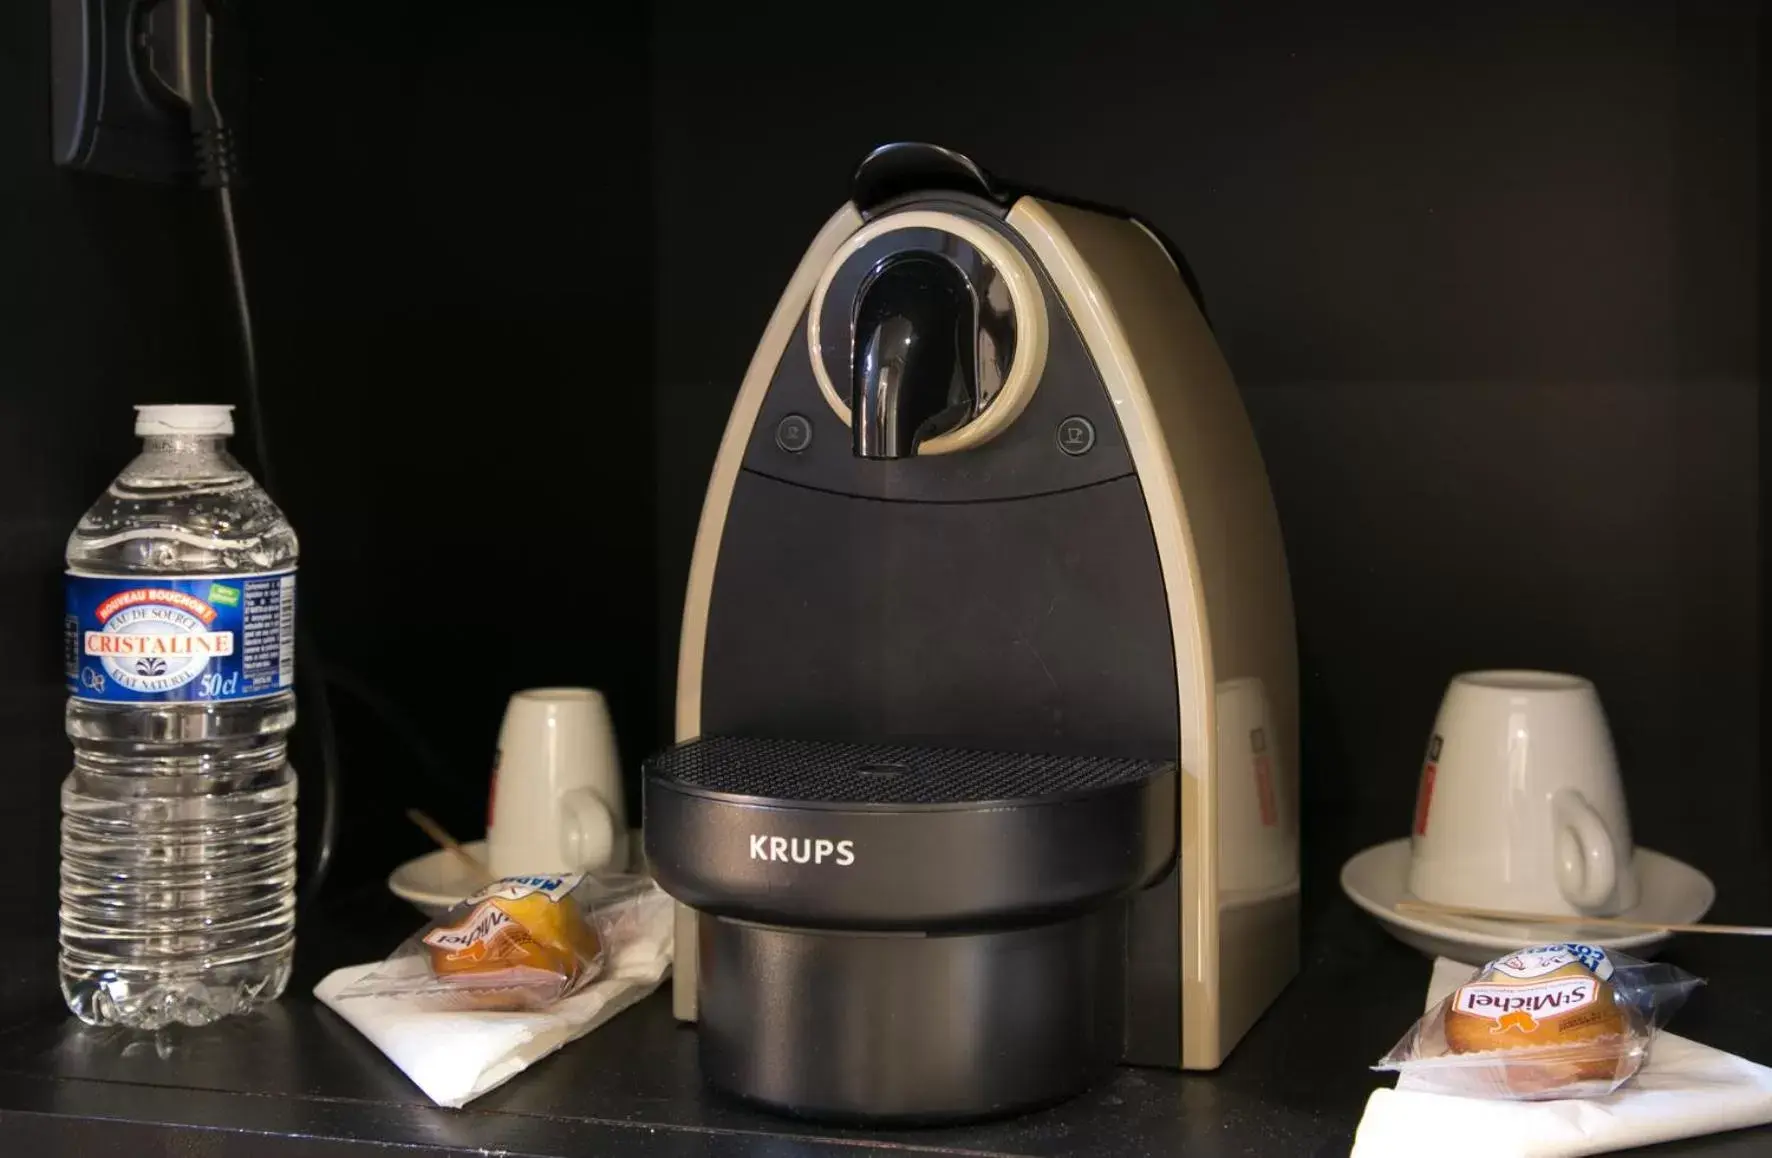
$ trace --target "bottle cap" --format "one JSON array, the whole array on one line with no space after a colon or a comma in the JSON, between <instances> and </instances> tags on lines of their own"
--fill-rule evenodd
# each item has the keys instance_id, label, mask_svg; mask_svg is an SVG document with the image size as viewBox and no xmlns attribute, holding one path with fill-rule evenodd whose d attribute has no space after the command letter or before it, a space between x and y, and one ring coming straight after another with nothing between
<instances>
[{"instance_id":1,"label":"bottle cap","mask_svg":"<svg viewBox=\"0 0 1772 1158\"><path fill-rule=\"evenodd\" d=\"M138 436L161 435L230 435L234 433L231 405L137 405L135 432Z\"/></svg>"}]
</instances>

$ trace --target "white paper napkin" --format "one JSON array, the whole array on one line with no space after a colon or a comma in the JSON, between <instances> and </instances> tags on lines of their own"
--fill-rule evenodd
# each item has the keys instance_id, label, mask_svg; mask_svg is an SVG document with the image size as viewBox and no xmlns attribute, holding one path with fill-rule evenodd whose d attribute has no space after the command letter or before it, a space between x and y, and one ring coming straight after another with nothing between
<instances>
[{"instance_id":1,"label":"white paper napkin","mask_svg":"<svg viewBox=\"0 0 1772 1158\"><path fill-rule=\"evenodd\" d=\"M341 1000L339 994L381 962L341 968L328 975L315 989L315 996L373 1042L439 1106L458 1107L500 1085L541 1058L594 1029L655 990L669 972L672 959L672 905L642 905L640 934L615 951L602 976L582 991L540 1012L427 1012L393 997L359 997Z\"/></svg>"},{"instance_id":2,"label":"white paper napkin","mask_svg":"<svg viewBox=\"0 0 1772 1158\"><path fill-rule=\"evenodd\" d=\"M1378 1089L1370 1096L1350 1158L1414 1158L1427 1151L1439 1158L1560 1158L1595 1154L1772 1122L1772 1069L1664 1031L1655 1038L1648 1061L1630 1083L1606 1098L1527 1102L1466 1098L1421 1092L1405 1074L1394 1089ZM1424 1008L1430 1008L1474 974L1471 966L1441 958L1436 961Z\"/></svg>"}]
</instances>

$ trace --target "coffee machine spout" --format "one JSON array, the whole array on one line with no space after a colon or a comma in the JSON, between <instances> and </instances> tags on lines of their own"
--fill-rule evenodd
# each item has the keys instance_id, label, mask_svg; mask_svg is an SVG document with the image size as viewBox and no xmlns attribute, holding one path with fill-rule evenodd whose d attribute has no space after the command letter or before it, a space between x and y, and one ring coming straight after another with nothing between
<instances>
[{"instance_id":1,"label":"coffee machine spout","mask_svg":"<svg viewBox=\"0 0 1772 1158\"><path fill-rule=\"evenodd\" d=\"M851 405L854 454L860 458L888 460L914 456L921 442L960 426L975 414L977 393L975 359L977 318L969 285L955 264L933 253L908 253L888 258L875 270L859 294L854 315Z\"/></svg>"}]
</instances>

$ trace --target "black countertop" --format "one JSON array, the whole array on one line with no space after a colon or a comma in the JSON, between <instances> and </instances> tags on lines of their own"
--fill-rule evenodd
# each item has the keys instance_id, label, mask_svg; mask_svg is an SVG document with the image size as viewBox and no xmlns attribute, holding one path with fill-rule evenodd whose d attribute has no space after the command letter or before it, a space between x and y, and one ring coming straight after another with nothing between
<instances>
[{"instance_id":1,"label":"black countertop","mask_svg":"<svg viewBox=\"0 0 1772 1158\"><path fill-rule=\"evenodd\" d=\"M1325 900L1307 925L1305 970L1217 1073L1203 1075L1123 1068L1098 1088L1064 1105L1025 1117L969 1128L867 1134L796 1123L739 1106L705 1089L698 1076L693 1032L673 1023L666 994L657 994L458 1112L434 1107L378 1051L310 996L314 983L333 967L381 956L418 923L410 908L368 891L304 925L296 980L281 1003L249 1017L156 1037L82 1027L64 1013L50 972L50 946L27 946L0 977L0 1154L121 1153L331 1157L389 1152L599 1156L713 1154L799 1158L880 1150L951 1155L1346 1155L1368 1094L1383 1081L1366 1069L1418 1015L1431 967L1339 897ZM1772 1005L1763 986L1772 947L1750 939L1688 937L1671 945L1667 956L1709 980L1673 1026L1690 1037L1760 1060L1772 1059ZM1647 1153L1735 1158L1772 1152L1772 1127L1670 1144Z\"/></svg>"}]
</instances>

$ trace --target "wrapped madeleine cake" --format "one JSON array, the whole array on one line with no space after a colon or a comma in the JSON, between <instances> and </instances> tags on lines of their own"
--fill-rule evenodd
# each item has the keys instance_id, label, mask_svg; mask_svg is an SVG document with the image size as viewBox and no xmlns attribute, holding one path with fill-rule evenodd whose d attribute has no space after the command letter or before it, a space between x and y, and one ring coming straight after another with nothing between
<instances>
[{"instance_id":1,"label":"wrapped madeleine cake","mask_svg":"<svg viewBox=\"0 0 1772 1158\"><path fill-rule=\"evenodd\" d=\"M1524 1100L1599 1096L1610 1093L1634 1076L1647 1057L1653 1036L1698 980L1670 966L1640 962L1585 945L1563 944L1528 948L1491 962L1430 1010L1377 1066L1411 1074L1410 1088L1450 1094Z\"/></svg>"},{"instance_id":2,"label":"wrapped madeleine cake","mask_svg":"<svg viewBox=\"0 0 1772 1158\"><path fill-rule=\"evenodd\" d=\"M423 935L433 973L461 996L459 1004L506 1009L540 1007L577 988L597 968L602 956L598 937L570 895L571 878L521 878L505 882L454 924L440 925Z\"/></svg>"},{"instance_id":3,"label":"wrapped madeleine cake","mask_svg":"<svg viewBox=\"0 0 1772 1158\"><path fill-rule=\"evenodd\" d=\"M640 934L640 907L663 896L649 879L638 877L594 877L579 873L507 877L489 884L413 935L391 957L340 993L340 998L400 997L437 1009L517 1012L543 1009L579 991L599 976L607 961Z\"/></svg>"}]
</instances>

